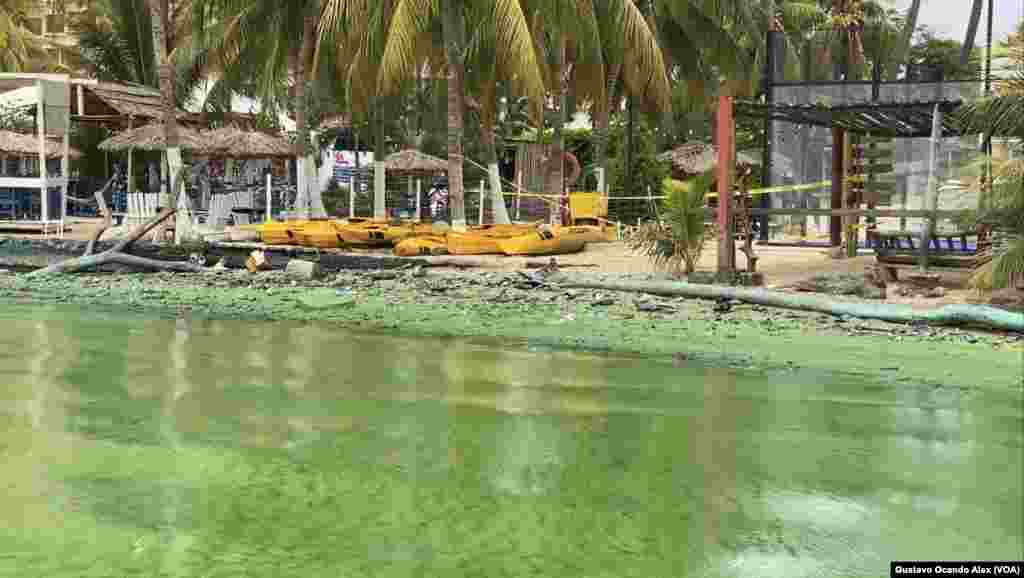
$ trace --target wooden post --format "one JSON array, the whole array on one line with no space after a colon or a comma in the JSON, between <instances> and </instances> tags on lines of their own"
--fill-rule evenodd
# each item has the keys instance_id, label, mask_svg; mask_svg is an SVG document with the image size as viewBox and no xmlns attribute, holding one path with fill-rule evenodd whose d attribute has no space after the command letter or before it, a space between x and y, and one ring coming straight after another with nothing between
<instances>
[{"instance_id":1,"label":"wooden post","mask_svg":"<svg viewBox=\"0 0 1024 578\"><path fill-rule=\"evenodd\" d=\"M518 221L520 220L520 201L521 197L522 185L523 173L521 169L517 173L516 191L514 211L515 211L515 220Z\"/></svg>"},{"instance_id":2,"label":"wooden post","mask_svg":"<svg viewBox=\"0 0 1024 578\"><path fill-rule=\"evenodd\" d=\"M349 196L349 211L348 218L352 219L355 215L355 199L357 180L354 174L350 179ZM358 155L358 151L356 154Z\"/></svg>"},{"instance_id":3,"label":"wooden post","mask_svg":"<svg viewBox=\"0 0 1024 578\"><path fill-rule=\"evenodd\" d=\"M844 154L843 147L845 131L840 128L832 127L832 172L831 195L831 208L834 210L843 208L843 184L844 180L843 159ZM832 216L830 220L830 243L832 247L840 247L842 243L842 217Z\"/></svg>"},{"instance_id":4,"label":"wooden post","mask_svg":"<svg viewBox=\"0 0 1024 578\"><path fill-rule=\"evenodd\" d=\"M408 193L411 197L411 195L415 194L415 178L411 175L407 175L407 181Z\"/></svg>"},{"instance_id":5,"label":"wooden post","mask_svg":"<svg viewBox=\"0 0 1024 578\"><path fill-rule=\"evenodd\" d=\"M927 189L923 209L927 211L931 211L931 215L925 220L922 231L920 259L920 266L923 272L928 269L929 261L930 244L936 228L936 218L934 213L938 208L938 185L939 181L938 170L938 159L939 147L942 136L942 111L938 105L934 105L932 131L929 146L929 164Z\"/></svg>"},{"instance_id":6,"label":"wooden post","mask_svg":"<svg viewBox=\"0 0 1024 578\"><path fill-rule=\"evenodd\" d=\"M266 175L266 215L265 220L268 222L272 221L272 174L269 170Z\"/></svg>"},{"instance_id":7,"label":"wooden post","mask_svg":"<svg viewBox=\"0 0 1024 578\"><path fill-rule=\"evenodd\" d=\"M76 85L77 114L80 116L86 115L85 114L84 86L80 84Z\"/></svg>"},{"instance_id":8,"label":"wooden post","mask_svg":"<svg viewBox=\"0 0 1024 578\"><path fill-rule=\"evenodd\" d=\"M421 222L422 218L422 183L421 179L416 179L415 187L416 201L415 205L416 209L416 213L415 222Z\"/></svg>"},{"instance_id":9,"label":"wooden post","mask_svg":"<svg viewBox=\"0 0 1024 578\"><path fill-rule=\"evenodd\" d=\"M844 131L843 150L843 188L844 208L857 208L848 176L852 173L852 147L850 134ZM844 220L844 236L846 247L846 257L855 258L857 254L859 239L857 228L859 217L855 216L847 216Z\"/></svg>"},{"instance_id":10,"label":"wooden post","mask_svg":"<svg viewBox=\"0 0 1024 578\"><path fill-rule=\"evenodd\" d=\"M717 182L718 198L717 218L719 229L718 256L718 274L732 276L735 270L735 247L733 231L732 204L732 185L734 165L733 149L734 143L733 96L723 95L719 97L717 126L718 146Z\"/></svg>"},{"instance_id":11,"label":"wooden post","mask_svg":"<svg viewBox=\"0 0 1024 578\"><path fill-rule=\"evenodd\" d=\"M485 180L480 180L479 189L479 198L478 221L478 225L484 225L484 214L485 192Z\"/></svg>"}]
</instances>

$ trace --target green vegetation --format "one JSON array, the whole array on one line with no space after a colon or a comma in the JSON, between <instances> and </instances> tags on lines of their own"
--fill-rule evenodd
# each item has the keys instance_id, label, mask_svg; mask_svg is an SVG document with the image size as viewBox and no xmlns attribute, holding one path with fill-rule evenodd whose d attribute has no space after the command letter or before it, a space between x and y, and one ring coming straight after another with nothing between
<instances>
[{"instance_id":1,"label":"green vegetation","mask_svg":"<svg viewBox=\"0 0 1024 578\"><path fill-rule=\"evenodd\" d=\"M706 195L711 189L713 174L703 174L683 184L666 178L663 192L666 196L658 222L641 224L630 240L630 245L644 254L658 266L676 276L693 274L707 240L707 230L705 226Z\"/></svg>"},{"instance_id":2,"label":"green vegetation","mask_svg":"<svg viewBox=\"0 0 1024 578\"><path fill-rule=\"evenodd\" d=\"M1006 235L1010 240L1005 251L997 251L992 262L981 268L973 278L974 285L982 289L996 289L1009 287L1024 282L1024 162L1020 158L1013 160L991 160L991 186L986 184L982 204L976 216L977 222L994 228L996 235ZM996 137L1024 139L1024 33L1024 22L1019 32L1011 37L1005 48L1012 64L1013 76L996 84L996 96L965 106L960 112L959 117L965 129L981 131L988 138ZM1019 139L1014 145L1020 152L1021 146Z\"/></svg>"}]
</instances>

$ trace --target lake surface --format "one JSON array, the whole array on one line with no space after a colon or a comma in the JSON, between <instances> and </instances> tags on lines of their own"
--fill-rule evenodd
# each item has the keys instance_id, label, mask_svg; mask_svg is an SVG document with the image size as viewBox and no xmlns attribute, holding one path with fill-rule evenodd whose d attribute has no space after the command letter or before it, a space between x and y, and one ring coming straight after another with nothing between
<instances>
[{"instance_id":1,"label":"lake surface","mask_svg":"<svg viewBox=\"0 0 1024 578\"><path fill-rule=\"evenodd\" d=\"M1000 392L910 386L835 375L742 373L645 360L532 350L519 346L353 334L327 325L154 318L62 308L3 304L0 318L0 576L35 577L520 577L786 577L883 576L894 559L1022 559L1024 410L1019 389Z\"/></svg>"}]
</instances>

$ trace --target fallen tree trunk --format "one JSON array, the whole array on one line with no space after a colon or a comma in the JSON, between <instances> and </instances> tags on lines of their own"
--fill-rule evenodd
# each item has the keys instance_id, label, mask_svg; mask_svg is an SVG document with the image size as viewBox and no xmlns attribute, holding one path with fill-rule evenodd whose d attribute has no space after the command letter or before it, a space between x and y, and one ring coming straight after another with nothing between
<instances>
[{"instance_id":1,"label":"fallen tree trunk","mask_svg":"<svg viewBox=\"0 0 1024 578\"><path fill-rule=\"evenodd\" d=\"M105 227L101 225L91 240L83 256L66 260L28 274L29 277L63 273L70 273L94 269L105 264L117 264L131 267L157 271L202 272L203 268L192 263L175 261L161 261L130 255L124 252L136 241L164 222L175 213L174 209L169 208L162 211L147 222L139 226L127 237L108 250L98 254L90 254L99 236ZM107 208L100 197L101 208ZM105 216L110 215L107 210Z\"/></svg>"},{"instance_id":2,"label":"fallen tree trunk","mask_svg":"<svg viewBox=\"0 0 1024 578\"><path fill-rule=\"evenodd\" d=\"M805 311L907 324L921 323L935 325L974 325L1005 331L1024 332L1024 314L1011 312L991 307L971 305L950 305L930 310L918 310L908 306L888 304L845 302L813 296L790 294L765 290L683 283L655 282L570 282L561 284L562 287L571 288L647 293L656 295L708 299L731 299L759 305Z\"/></svg>"}]
</instances>

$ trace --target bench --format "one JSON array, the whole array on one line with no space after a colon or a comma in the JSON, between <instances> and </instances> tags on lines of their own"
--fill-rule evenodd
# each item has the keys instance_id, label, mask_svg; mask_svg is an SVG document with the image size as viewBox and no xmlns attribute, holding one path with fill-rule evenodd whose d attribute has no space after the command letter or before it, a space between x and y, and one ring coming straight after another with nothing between
<instances>
[{"instance_id":1,"label":"bench","mask_svg":"<svg viewBox=\"0 0 1024 578\"><path fill-rule=\"evenodd\" d=\"M904 242L909 250L917 250L919 245L923 240L920 232L893 231L879 231L873 230L868 232L867 238L868 246L878 248L899 250L904 248ZM970 251L968 239L972 237L980 237L977 231L965 230L966 231L944 232L936 233L931 239L931 247L938 251L943 250L942 241L945 241L947 251L956 251L955 240L959 241L959 251Z\"/></svg>"},{"instance_id":2,"label":"bench","mask_svg":"<svg viewBox=\"0 0 1024 578\"><path fill-rule=\"evenodd\" d=\"M928 269L941 272L958 272L974 270L992 260L990 235L986 228L972 230L938 233L932 238L928 251ZM898 269L911 269L919 267L921 256L921 233L871 231L869 235L869 247L873 242L877 262L889 281L898 281ZM971 236L977 239L974 247L969 247L968 240ZM955 245L954 240L959 240L959 249ZM947 248L941 247L944 240ZM919 240L916 247L914 240ZM903 241L907 246L903 248Z\"/></svg>"}]
</instances>

